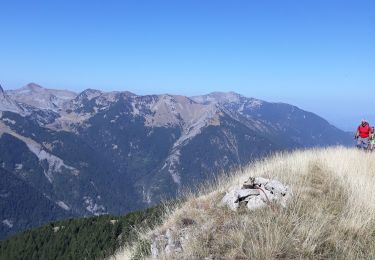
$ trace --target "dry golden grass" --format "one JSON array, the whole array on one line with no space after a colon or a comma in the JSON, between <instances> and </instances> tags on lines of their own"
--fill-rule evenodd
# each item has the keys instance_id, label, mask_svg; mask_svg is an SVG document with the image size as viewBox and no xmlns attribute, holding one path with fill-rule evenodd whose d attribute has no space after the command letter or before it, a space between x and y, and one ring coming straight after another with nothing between
<instances>
[{"instance_id":1,"label":"dry golden grass","mask_svg":"<svg viewBox=\"0 0 375 260\"><path fill-rule=\"evenodd\" d=\"M183 256L161 256L162 259L203 259L208 256L215 256L227 259L322 259L330 258L339 259L375 259L375 154L339 147L333 148L298 151L292 153L278 154L250 166L242 172L218 179L213 184L202 189L196 195L190 194L185 203L168 213L163 225L152 231L144 232L143 237L147 239L151 233L168 229L180 230L184 227L188 240L184 245ZM240 184L250 176L261 176L279 180L292 188L293 195L286 209L278 208L274 210L267 208L252 212L241 210L234 212L218 205L226 190L235 184Z\"/></svg>"}]
</instances>

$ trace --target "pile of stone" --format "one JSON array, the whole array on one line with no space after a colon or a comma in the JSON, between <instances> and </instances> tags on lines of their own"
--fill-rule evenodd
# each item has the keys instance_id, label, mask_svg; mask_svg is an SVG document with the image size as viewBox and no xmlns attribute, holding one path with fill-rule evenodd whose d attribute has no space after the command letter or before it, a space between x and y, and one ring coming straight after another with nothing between
<instances>
[{"instance_id":1,"label":"pile of stone","mask_svg":"<svg viewBox=\"0 0 375 260\"><path fill-rule=\"evenodd\" d=\"M231 187L222 200L220 204L227 206L234 211L241 207L246 207L251 210L253 210L277 204L285 207L288 200L292 194L289 187L276 180L273 180L260 177L251 177L241 186L237 186Z\"/></svg>"}]
</instances>

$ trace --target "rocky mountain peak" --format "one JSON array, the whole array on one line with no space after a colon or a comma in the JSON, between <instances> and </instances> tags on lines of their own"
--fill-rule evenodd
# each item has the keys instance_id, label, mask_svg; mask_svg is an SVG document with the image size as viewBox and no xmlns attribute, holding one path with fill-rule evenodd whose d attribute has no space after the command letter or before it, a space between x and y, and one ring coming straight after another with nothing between
<instances>
[{"instance_id":1,"label":"rocky mountain peak","mask_svg":"<svg viewBox=\"0 0 375 260\"><path fill-rule=\"evenodd\" d=\"M35 83L30 83L25 86L19 89L6 91L6 93L10 99L18 103L23 104L34 107L40 109L46 109L50 110L57 111L63 106L63 104L72 99L77 95L74 92L65 90L49 89L43 87Z\"/></svg>"},{"instance_id":2,"label":"rocky mountain peak","mask_svg":"<svg viewBox=\"0 0 375 260\"><path fill-rule=\"evenodd\" d=\"M231 91L232 92L213 92L207 95L210 97L215 99L220 102L239 102L241 97L243 97L239 94Z\"/></svg>"},{"instance_id":3,"label":"rocky mountain peak","mask_svg":"<svg viewBox=\"0 0 375 260\"><path fill-rule=\"evenodd\" d=\"M191 97L194 101L200 103L204 104L211 103L239 103L243 97L239 94L235 92L213 92L211 93L206 95L198 96Z\"/></svg>"},{"instance_id":4,"label":"rocky mountain peak","mask_svg":"<svg viewBox=\"0 0 375 260\"><path fill-rule=\"evenodd\" d=\"M43 87L37 84L32 82L32 83L27 84L24 88L32 91L40 91L44 89Z\"/></svg>"},{"instance_id":5,"label":"rocky mountain peak","mask_svg":"<svg viewBox=\"0 0 375 260\"><path fill-rule=\"evenodd\" d=\"M79 99L85 98L86 99L90 100L99 96L103 94L103 92L99 90L95 89L94 89L89 88L85 90L80 93L77 97Z\"/></svg>"}]
</instances>

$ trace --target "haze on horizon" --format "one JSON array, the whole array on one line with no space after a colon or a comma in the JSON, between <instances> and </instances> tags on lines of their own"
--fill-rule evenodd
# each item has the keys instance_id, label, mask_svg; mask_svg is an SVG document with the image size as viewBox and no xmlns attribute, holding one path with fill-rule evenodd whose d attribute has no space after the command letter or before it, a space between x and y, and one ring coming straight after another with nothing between
<instances>
[{"instance_id":1,"label":"haze on horizon","mask_svg":"<svg viewBox=\"0 0 375 260\"><path fill-rule=\"evenodd\" d=\"M139 94L150 94L167 93L191 96L217 91L233 91L249 97L253 97L270 101L290 103L318 114L345 130L351 130L363 116L375 122L375 111L373 106L375 78L375 1L296 1L181 1L41 1L1 1L0 32L2 40L0 44L0 83L6 89L20 88L30 82L35 82L47 88L61 88L79 91L89 87L105 90L126 90Z\"/></svg>"}]
</instances>

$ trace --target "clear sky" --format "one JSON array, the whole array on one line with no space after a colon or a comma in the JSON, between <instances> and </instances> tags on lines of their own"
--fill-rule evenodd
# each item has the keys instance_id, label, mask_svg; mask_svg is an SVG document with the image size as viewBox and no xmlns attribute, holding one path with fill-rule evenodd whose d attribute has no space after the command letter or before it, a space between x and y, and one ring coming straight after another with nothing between
<instances>
[{"instance_id":1,"label":"clear sky","mask_svg":"<svg viewBox=\"0 0 375 260\"><path fill-rule=\"evenodd\" d=\"M0 0L0 82L5 89L18 88L32 81L48 88L64 88L79 91L89 87L105 90L128 90L138 94L165 93L195 95L216 91L234 91L242 94L267 100L287 102L319 114L341 127L354 124L363 117L375 115L374 101L375 97L375 1L317 0L243 0L192 0L76 1L62 0L34 1Z\"/></svg>"}]
</instances>

